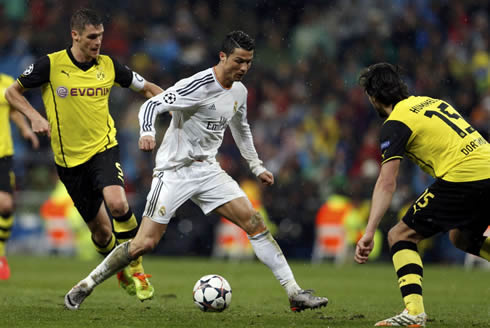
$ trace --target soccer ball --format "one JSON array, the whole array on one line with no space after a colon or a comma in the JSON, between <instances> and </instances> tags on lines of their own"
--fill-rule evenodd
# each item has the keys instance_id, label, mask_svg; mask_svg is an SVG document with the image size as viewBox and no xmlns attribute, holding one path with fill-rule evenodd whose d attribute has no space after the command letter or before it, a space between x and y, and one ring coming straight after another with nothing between
<instances>
[{"instance_id":1,"label":"soccer ball","mask_svg":"<svg viewBox=\"0 0 490 328\"><path fill-rule=\"evenodd\" d=\"M193 290L193 300L197 307L202 311L217 312L221 312L227 308L231 304L232 291L230 286L226 279L219 275L215 274L202 276L195 284Z\"/></svg>"}]
</instances>

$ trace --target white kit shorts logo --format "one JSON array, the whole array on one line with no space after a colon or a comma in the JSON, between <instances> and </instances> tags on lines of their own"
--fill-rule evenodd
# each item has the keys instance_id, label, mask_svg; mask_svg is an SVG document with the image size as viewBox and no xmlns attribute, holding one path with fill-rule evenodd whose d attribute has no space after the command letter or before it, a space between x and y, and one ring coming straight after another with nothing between
<instances>
[{"instance_id":1,"label":"white kit shorts logo","mask_svg":"<svg viewBox=\"0 0 490 328\"><path fill-rule=\"evenodd\" d=\"M175 102L176 100L176 95L173 93L168 93L164 95L164 101L169 104L171 104Z\"/></svg>"},{"instance_id":2,"label":"white kit shorts logo","mask_svg":"<svg viewBox=\"0 0 490 328\"><path fill-rule=\"evenodd\" d=\"M30 64L28 68L26 68L22 75L26 76L30 75L33 71L34 67L34 64Z\"/></svg>"},{"instance_id":3,"label":"white kit shorts logo","mask_svg":"<svg viewBox=\"0 0 490 328\"><path fill-rule=\"evenodd\" d=\"M62 86L61 86L59 87L58 87L56 91L57 95L61 98L63 98L67 97L68 93L68 89L66 87Z\"/></svg>"}]
</instances>

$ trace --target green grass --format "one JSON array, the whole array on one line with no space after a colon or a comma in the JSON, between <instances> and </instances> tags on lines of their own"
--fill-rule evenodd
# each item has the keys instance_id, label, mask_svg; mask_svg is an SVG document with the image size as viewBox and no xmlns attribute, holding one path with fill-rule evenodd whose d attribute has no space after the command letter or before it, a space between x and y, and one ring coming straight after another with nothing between
<instances>
[{"instance_id":1,"label":"green grass","mask_svg":"<svg viewBox=\"0 0 490 328\"><path fill-rule=\"evenodd\" d=\"M286 295L267 268L258 262L228 262L198 258L145 257L145 269L153 275L152 281L156 289L155 299L143 303L125 294L117 285L116 279L112 278L98 287L77 312L66 310L63 305L63 296L72 286L87 274L98 262L83 262L75 258L11 256L9 261L13 275L9 281L0 281L0 327L147 327L234 327L372 327L375 322L401 311L403 307L392 266L387 264L350 265L339 267L329 264L313 265L303 262L291 262L297 280L303 288L314 288L318 295L325 295L331 300L327 308L299 313L290 313ZM424 288L425 306L429 316L428 327L490 327L490 295L489 272L481 270L467 271L458 267L431 266L427 265L424 272ZM199 311L192 301L192 287L199 277L210 272L223 275L231 284L233 291L232 307L221 313L206 313Z\"/></svg>"}]
</instances>

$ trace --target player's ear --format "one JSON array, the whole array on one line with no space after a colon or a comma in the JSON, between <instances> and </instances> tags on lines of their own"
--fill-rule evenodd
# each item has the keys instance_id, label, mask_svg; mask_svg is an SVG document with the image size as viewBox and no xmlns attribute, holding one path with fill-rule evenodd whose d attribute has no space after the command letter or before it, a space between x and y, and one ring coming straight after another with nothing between
<instances>
[{"instance_id":1,"label":"player's ear","mask_svg":"<svg viewBox=\"0 0 490 328\"><path fill-rule=\"evenodd\" d=\"M71 33L72 39L77 42L81 39L80 38L79 34L76 30L72 30Z\"/></svg>"},{"instance_id":2,"label":"player's ear","mask_svg":"<svg viewBox=\"0 0 490 328\"><path fill-rule=\"evenodd\" d=\"M227 56L224 52L220 51L219 55L220 59L220 62L222 62L226 61Z\"/></svg>"}]
</instances>

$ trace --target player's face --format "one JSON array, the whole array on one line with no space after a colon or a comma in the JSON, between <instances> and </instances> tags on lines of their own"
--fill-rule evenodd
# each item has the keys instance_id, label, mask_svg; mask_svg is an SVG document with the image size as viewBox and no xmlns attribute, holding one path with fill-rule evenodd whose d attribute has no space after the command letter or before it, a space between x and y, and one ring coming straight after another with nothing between
<instances>
[{"instance_id":1,"label":"player's face","mask_svg":"<svg viewBox=\"0 0 490 328\"><path fill-rule=\"evenodd\" d=\"M226 76L233 81L241 81L244 75L247 73L251 66L254 53L254 50L250 51L243 49L239 48L235 48L233 52L228 56L225 55L224 64L224 71Z\"/></svg>"},{"instance_id":2,"label":"player's face","mask_svg":"<svg viewBox=\"0 0 490 328\"><path fill-rule=\"evenodd\" d=\"M384 108L380 103L376 101L376 99L370 96L366 93L366 96L367 94L369 100L373 107L381 118L387 118L389 115Z\"/></svg>"},{"instance_id":3,"label":"player's face","mask_svg":"<svg viewBox=\"0 0 490 328\"><path fill-rule=\"evenodd\" d=\"M78 48L86 60L87 61L94 59L96 59L100 52L104 29L103 24L97 26L91 25L85 25L84 30L80 33L77 31L73 30L72 33L74 45Z\"/></svg>"}]
</instances>

